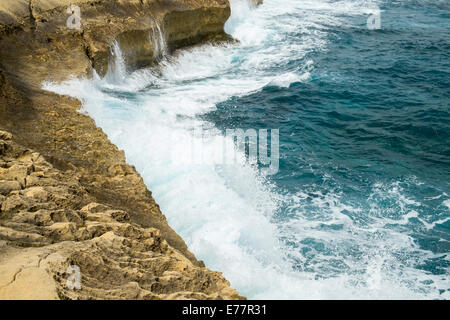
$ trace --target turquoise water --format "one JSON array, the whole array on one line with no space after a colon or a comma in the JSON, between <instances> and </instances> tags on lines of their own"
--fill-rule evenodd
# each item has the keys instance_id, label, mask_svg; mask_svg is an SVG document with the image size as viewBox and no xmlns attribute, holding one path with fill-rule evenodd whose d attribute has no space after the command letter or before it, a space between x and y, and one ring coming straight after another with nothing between
<instances>
[{"instance_id":1,"label":"turquoise water","mask_svg":"<svg viewBox=\"0 0 450 320\"><path fill-rule=\"evenodd\" d=\"M91 115L114 143L126 152L128 161L135 164L174 229L183 236L192 251L212 269L221 271L240 292L250 298L327 299L344 298L421 298L448 299L450 295L450 40L450 1L334 1L268 0L259 8L250 8L245 0L234 0L226 31L240 40L239 44L214 47L207 45L180 52L163 60L161 67L129 73L118 67L120 71L103 79L73 80L59 85L45 84L48 89L83 99L83 111ZM183 160L191 140L185 137L198 128L209 129L209 139L197 141L212 154L221 149L220 139L228 128L280 129L280 168L275 175L265 176L243 160L233 167L217 164L193 164ZM381 11L381 29L369 30L366 23L368 16L378 7Z\"/></svg>"}]
</instances>

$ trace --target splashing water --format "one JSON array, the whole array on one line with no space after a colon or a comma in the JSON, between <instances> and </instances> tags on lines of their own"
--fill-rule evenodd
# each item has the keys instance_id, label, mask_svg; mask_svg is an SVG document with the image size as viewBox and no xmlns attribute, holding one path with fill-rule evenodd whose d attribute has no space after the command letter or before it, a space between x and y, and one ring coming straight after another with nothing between
<instances>
[{"instance_id":1,"label":"splashing water","mask_svg":"<svg viewBox=\"0 0 450 320\"><path fill-rule=\"evenodd\" d=\"M119 83L123 82L126 77L127 77L126 66L122 51L121 51L119 43L116 41L114 41L110 48L111 59L108 67L108 71L105 77L106 80L111 83Z\"/></svg>"},{"instance_id":2,"label":"splashing water","mask_svg":"<svg viewBox=\"0 0 450 320\"><path fill-rule=\"evenodd\" d=\"M218 46L205 45L179 52L169 59L165 59L164 38L159 26L150 39L159 49L160 63L157 69L145 69L126 74L118 45L112 45L115 59L110 72L103 80L96 76L91 80L72 80L59 84L45 83L45 89L79 98L83 103L82 112L89 114L119 148L125 150L128 162L136 166L171 225L186 241L190 249L212 269L221 271L238 291L249 298L337 299L354 298L449 298L448 257L450 238L446 224L450 217L448 180L428 179L403 164L391 168L387 160L393 157L388 145L395 143L394 138L360 159L351 152L366 147L371 128L366 128L368 136L358 136L362 143L336 139L352 137L365 118L379 119L381 113L391 111L381 107L374 111L350 105L348 111L334 110L334 105L347 106L349 93L356 85L358 93L363 87L362 81L353 82L338 68L353 63L346 58L356 51L354 42L375 39L365 28L367 9L383 3L372 1L283 0L265 0L264 5L255 9L245 0L231 0L232 15L225 29L241 43ZM256 168L247 164L243 155L237 166L199 165L173 160L173 145L180 156L189 152L189 133L198 128L209 128L209 139L196 141L211 154L221 151L223 130L228 127L265 128L280 128L281 150L280 173L273 177L262 177ZM420 10L407 1L405 5L392 4L389 10ZM346 96L337 91L329 96L324 86L343 85ZM341 45L351 31L357 35L344 49ZM398 34L394 31L376 31L380 37ZM351 127L342 129L343 123L357 118ZM433 239L438 239L434 247L422 244ZM359 52L370 51L367 42ZM389 24L389 16L383 16L383 23ZM377 93L370 104L381 99ZM390 29L402 28L392 22ZM387 134L393 123L382 132Z\"/></svg>"},{"instance_id":3,"label":"splashing water","mask_svg":"<svg viewBox=\"0 0 450 320\"><path fill-rule=\"evenodd\" d=\"M153 59L158 60L166 56L167 52L167 46L164 34L156 20L154 20L154 25L152 29L151 36L151 41L153 45L154 51Z\"/></svg>"}]
</instances>

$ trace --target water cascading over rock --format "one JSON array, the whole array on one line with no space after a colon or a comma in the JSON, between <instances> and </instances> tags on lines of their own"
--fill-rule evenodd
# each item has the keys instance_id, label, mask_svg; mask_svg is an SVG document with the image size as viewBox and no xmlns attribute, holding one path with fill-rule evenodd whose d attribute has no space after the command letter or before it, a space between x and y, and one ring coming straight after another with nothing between
<instances>
[{"instance_id":1,"label":"water cascading over rock","mask_svg":"<svg viewBox=\"0 0 450 320\"><path fill-rule=\"evenodd\" d=\"M168 50L167 49L167 45L166 40L164 34L159 25L155 20L155 23L153 29L152 27L151 34L151 40L153 47L153 59L156 60L160 59L166 55Z\"/></svg>"}]
</instances>

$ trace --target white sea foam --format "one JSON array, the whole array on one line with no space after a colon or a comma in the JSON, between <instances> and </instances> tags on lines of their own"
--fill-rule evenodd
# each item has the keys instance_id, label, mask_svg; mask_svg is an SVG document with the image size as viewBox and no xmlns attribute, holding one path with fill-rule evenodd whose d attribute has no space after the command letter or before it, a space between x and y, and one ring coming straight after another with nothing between
<instances>
[{"instance_id":1,"label":"white sea foam","mask_svg":"<svg viewBox=\"0 0 450 320\"><path fill-rule=\"evenodd\" d=\"M450 211L450 199L446 199L448 200L443 201L443 205L446 206Z\"/></svg>"},{"instance_id":2,"label":"white sea foam","mask_svg":"<svg viewBox=\"0 0 450 320\"><path fill-rule=\"evenodd\" d=\"M366 209L344 201L339 193L323 194L314 190L294 195L282 195L242 158L237 166L197 165L181 161L172 162L174 140L181 160L189 151L188 134L198 127L212 129L210 139L202 142L212 155L221 148L221 132L196 116L215 110L215 104L234 96L242 96L259 90L268 84L282 87L308 80L314 68L314 60L303 61L294 69L286 71L285 66L294 59L300 60L313 50L326 50L327 25L335 26L346 23L344 15L359 15L367 5L365 1L287 0L283 1L265 0L264 5L252 10L246 0L232 0L232 16L225 27L227 31L240 40L240 45L204 46L181 51L174 57L163 59L158 70L147 69L126 74L118 45L113 46L115 57L113 72L103 79L83 80L74 79L61 84L44 83L45 89L79 98L83 101L82 112L88 113L119 148L125 150L128 162L136 166L171 225L186 241L190 249L212 269L221 271L242 294L250 298L340 299L351 298L439 298L436 290L450 287L443 277L430 275L415 268L414 263L434 255L419 248L408 234L389 229L389 224L405 225L418 216L411 208L416 202L406 197L399 186L373 185L373 207L365 214L360 214ZM399 221L389 217L376 204L379 197L390 198L404 215ZM293 217L286 221L277 221L274 216L278 209L285 204ZM302 41L285 41L293 33L302 33ZM359 213L368 223L362 224L350 217ZM404 255L405 263L399 263L397 254ZM328 250L314 250L315 244ZM285 245L290 240L294 246Z\"/></svg>"}]
</instances>

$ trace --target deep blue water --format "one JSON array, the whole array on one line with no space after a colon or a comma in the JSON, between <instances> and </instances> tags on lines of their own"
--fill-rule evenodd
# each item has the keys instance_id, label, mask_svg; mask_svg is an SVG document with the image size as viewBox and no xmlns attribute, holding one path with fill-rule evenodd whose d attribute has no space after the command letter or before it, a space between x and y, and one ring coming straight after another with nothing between
<instances>
[{"instance_id":1,"label":"deep blue water","mask_svg":"<svg viewBox=\"0 0 450 320\"><path fill-rule=\"evenodd\" d=\"M318 215L330 214L309 204L317 194L340 194L340 200L354 208L361 208L362 212L343 212L354 222L363 228L369 226L372 217L398 220L410 210L419 213L401 226L419 247L439 254L415 266L437 275L449 275L450 232L449 207L442 202L449 199L450 187L450 2L408 2L382 3L382 29L369 31L365 26L365 20L360 17L351 19L351 24L328 29L327 49L313 51L284 65L285 71L295 69L310 59L316 63L309 82L293 82L288 88L268 85L258 92L242 97L233 97L217 105L217 110L208 113L205 118L224 130L228 128L280 128L280 170L271 180L281 194L306 193L305 213L313 219ZM308 259L295 265L301 269L307 269L316 252L323 252L327 245L316 239L306 239L302 242L309 245L302 252ZM285 220L297 215L297 208L291 209L293 203L288 201L278 211L273 219ZM390 195L375 195L376 184L383 189L398 188ZM301 32L290 34L294 41L303 41ZM340 273L349 267L344 264L337 264ZM429 223L442 221L431 228L419 220ZM285 241L296 247L295 241L286 236ZM404 203L400 197L405 197L414 203ZM323 228L343 228L337 224ZM393 225L386 228L398 228Z\"/></svg>"},{"instance_id":2,"label":"deep blue water","mask_svg":"<svg viewBox=\"0 0 450 320\"><path fill-rule=\"evenodd\" d=\"M48 89L83 99L83 108L126 154L128 162L135 165L173 228L181 235L195 255L211 269L221 271L240 293L250 298L331 299L450 298L450 1L284 0L267 0L259 8L249 8L247 0L231 0L232 14L225 30L241 42L220 46L205 45L181 51L163 59L158 68L126 72L118 44L113 46L116 58L106 79L74 80L59 85L47 84ZM193 164L188 161L193 140L211 154L220 153L224 133L230 128L253 129L279 129L280 167L275 175L265 176L243 162L231 167L212 163ZM369 30L366 23L369 14L378 6L381 10L381 29ZM189 136L194 129L210 129L209 139L201 140Z\"/></svg>"}]
</instances>

